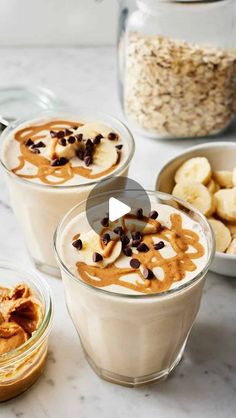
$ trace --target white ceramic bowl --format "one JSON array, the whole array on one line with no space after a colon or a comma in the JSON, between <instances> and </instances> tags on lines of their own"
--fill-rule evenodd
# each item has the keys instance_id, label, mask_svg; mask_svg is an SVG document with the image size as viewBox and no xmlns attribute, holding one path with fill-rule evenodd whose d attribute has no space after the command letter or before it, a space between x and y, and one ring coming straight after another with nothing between
<instances>
[{"instance_id":1,"label":"white ceramic bowl","mask_svg":"<svg viewBox=\"0 0 236 418\"><path fill-rule=\"evenodd\" d=\"M236 166L236 142L210 142L192 147L186 150L171 160L163 167L158 176L156 182L156 190L172 194L171 193L175 184L174 179L175 172L183 162L193 157L204 156L209 160L213 170L233 170ZM224 253L216 252L214 260L210 268L210 270L223 275L234 277L236 277L236 256Z\"/></svg>"}]
</instances>

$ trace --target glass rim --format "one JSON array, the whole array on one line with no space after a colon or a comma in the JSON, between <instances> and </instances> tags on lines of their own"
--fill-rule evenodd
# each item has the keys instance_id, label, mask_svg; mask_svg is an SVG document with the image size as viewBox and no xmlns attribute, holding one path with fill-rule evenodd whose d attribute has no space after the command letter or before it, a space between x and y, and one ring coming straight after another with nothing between
<instances>
[{"instance_id":1,"label":"glass rim","mask_svg":"<svg viewBox=\"0 0 236 418\"><path fill-rule=\"evenodd\" d=\"M38 328L29 339L18 347L6 353L0 355L0 368L8 365L15 361L21 361L35 350L48 336L52 328L53 319L54 313L54 305L52 293L49 286L46 281L40 277L33 271L23 270L16 265L12 266L11 261L4 260L0 260L0 270L4 270L9 271L22 275L26 277L26 282L32 283L35 288L38 289L43 299L45 305L44 309L45 309L42 321Z\"/></svg>"},{"instance_id":2,"label":"glass rim","mask_svg":"<svg viewBox=\"0 0 236 418\"><path fill-rule=\"evenodd\" d=\"M215 241L212 228L203 214L198 210L183 200L169 194L157 191L146 190L146 193L150 196L154 196L160 198L174 201L199 216L201 220L208 230L207 242L208 246L208 255L206 264L200 272L190 280L183 284L175 288L169 289L166 291L158 293L146 294L124 294L116 292L112 292L103 288L97 287L85 282L79 277L75 275L67 268L60 255L58 247L58 242L64 222L68 219L73 212L86 203L86 200L84 200L69 210L60 221L55 231L53 239L54 251L59 267L72 279L92 291L111 297L119 298L131 300L142 299L142 300L159 299L178 293L191 286L202 278L207 272L215 254ZM104 196L110 196L111 192L99 193L99 197ZM111 193L121 192L121 190L115 190ZM135 191L127 188L126 192ZM98 195L89 199L97 199ZM182 212L180 208L180 212Z\"/></svg>"},{"instance_id":3,"label":"glass rim","mask_svg":"<svg viewBox=\"0 0 236 418\"><path fill-rule=\"evenodd\" d=\"M16 180L30 187L30 186L40 188L46 190L64 190L77 189L89 187L96 185L100 180L108 180L121 174L129 165L134 155L135 149L135 144L134 137L130 129L120 119L113 116L108 113L99 111L84 107L76 107L75 109L68 107L62 107L64 108L50 109L30 115L26 118L22 118L10 123L6 128L1 135L2 142L0 148L0 164L3 168L5 172ZM101 118L98 122L102 122L105 117L112 122L113 121L126 131L127 136L130 147L130 152L128 158L114 172L107 176L99 179L82 184L68 185L50 185L33 182L23 178L12 172L3 161L3 148L9 134L13 129L20 128L21 124L35 120L40 119L44 116L51 115L52 119L57 117L57 115L67 114L72 116L73 112L79 116L80 111L83 114L80 119L86 118L86 113L88 114L94 115L94 119Z\"/></svg>"}]
</instances>

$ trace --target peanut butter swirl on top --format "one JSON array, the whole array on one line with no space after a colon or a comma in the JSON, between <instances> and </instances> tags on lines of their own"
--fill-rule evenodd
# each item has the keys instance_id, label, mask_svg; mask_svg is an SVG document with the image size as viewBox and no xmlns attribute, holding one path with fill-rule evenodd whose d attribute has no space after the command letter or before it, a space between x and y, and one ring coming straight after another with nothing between
<instances>
[{"instance_id":1,"label":"peanut butter swirl on top","mask_svg":"<svg viewBox=\"0 0 236 418\"><path fill-rule=\"evenodd\" d=\"M18 156L19 164L10 171L21 177L29 180L38 179L43 183L49 185L61 185L72 179L77 175L87 179L95 180L108 175L114 171L119 164L123 145L120 141L119 135L103 125L94 123L79 123L74 121L64 120L52 120L25 127L15 132L14 138L19 144L20 155ZM102 134L99 129L101 126Z\"/></svg>"},{"instance_id":2,"label":"peanut butter swirl on top","mask_svg":"<svg viewBox=\"0 0 236 418\"><path fill-rule=\"evenodd\" d=\"M169 290L175 282L180 282L186 278L187 272L193 272L197 270L196 260L204 256L205 250L200 241L200 237L196 231L183 228L182 215L175 212L170 215L170 228L165 227L156 219L158 215L156 211L152 211L149 217L140 217L130 214L124 216L120 225L114 228L114 224L108 224L100 230L99 244L92 232L75 236L72 243L78 253L79 260L76 264L79 276L88 284L102 288L112 285L124 287L143 294L158 293ZM130 262L127 267L116 265L128 257ZM165 257L162 251L166 246L171 252L170 258ZM89 245L97 251L93 253L87 251ZM127 279L131 275L135 276L135 280ZM135 228L135 224L140 227L141 232ZM142 222L146 223L145 227L141 226ZM91 262L88 257L92 258Z\"/></svg>"}]
</instances>

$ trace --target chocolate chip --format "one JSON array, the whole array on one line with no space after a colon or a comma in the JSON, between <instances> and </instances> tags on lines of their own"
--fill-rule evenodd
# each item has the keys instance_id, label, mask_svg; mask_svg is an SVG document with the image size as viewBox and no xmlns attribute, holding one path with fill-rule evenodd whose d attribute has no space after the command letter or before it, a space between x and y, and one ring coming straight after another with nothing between
<instances>
[{"instance_id":1,"label":"chocolate chip","mask_svg":"<svg viewBox=\"0 0 236 418\"><path fill-rule=\"evenodd\" d=\"M109 218L108 217L104 217L101 221L101 225L104 227L108 227L109 225Z\"/></svg>"},{"instance_id":2,"label":"chocolate chip","mask_svg":"<svg viewBox=\"0 0 236 418\"><path fill-rule=\"evenodd\" d=\"M107 233L106 233L102 236L102 240L105 245L107 245L110 241L111 239L109 234Z\"/></svg>"},{"instance_id":3,"label":"chocolate chip","mask_svg":"<svg viewBox=\"0 0 236 418\"><path fill-rule=\"evenodd\" d=\"M121 238L122 245L123 247L127 246L130 242L130 240L127 235L122 235Z\"/></svg>"},{"instance_id":4,"label":"chocolate chip","mask_svg":"<svg viewBox=\"0 0 236 418\"><path fill-rule=\"evenodd\" d=\"M138 208L136 211L136 215L138 219L142 219L143 217L143 209L142 208Z\"/></svg>"},{"instance_id":5,"label":"chocolate chip","mask_svg":"<svg viewBox=\"0 0 236 418\"><path fill-rule=\"evenodd\" d=\"M103 256L99 253L98 252L94 252L92 258L93 262L98 262L103 260Z\"/></svg>"},{"instance_id":6,"label":"chocolate chip","mask_svg":"<svg viewBox=\"0 0 236 418\"><path fill-rule=\"evenodd\" d=\"M118 135L116 133L112 132L111 131L108 135L108 139L114 141L112 140L117 140L118 139Z\"/></svg>"},{"instance_id":7,"label":"chocolate chip","mask_svg":"<svg viewBox=\"0 0 236 418\"><path fill-rule=\"evenodd\" d=\"M120 235L118 236L122 236L124 233L124 231L122 227L119 226L117 227L113 230L114 233Z\"/></svg>"},{"instance_id":8,"label":"chocolate chip","mask_svg":"<svg viewBox=\"0 0 236 418\"><path fill-rule=\"evenodd\" d=\"M34 145L34 143L30 137L26 142L25 144L28 148L29 147L33 145Z\"/></svg>"},{"instance_id":9,"label":"chocolate chip","mask_svg":"<svg viewBox=\"0 0 236 418\"><path fill-rule=\"evenodd\" d=\"M70 144L74 144L76 140L77 139L73 136L70 136L68 139L68 143Z\"/></svg>"},{"instance_id":10,"label":"chocolate chip","mask_svg":"<svg viewBox=\"0 0 236 418\"><path fill-rule=\"evenodd\" d=\"M35 154L40 154L40 150L37 148L31 148L30 151Z\"/></svg>"},{"instance_id":11,"label":"chocolate chip","mask_svg":"<svg viewBox=\"0 0 236 418\"><path fill-rule=\"evenodd\" d=\"M84 159L84 150L83 149L79 149L76 153L77 157L81 160L83 161Z\"/></svg>"},{"instance_id":12,"label":"chocolate chip","mask_svg":"<svg viewBox=\"0 0 236 418\"><path fill-rule=\"evenodd\" d=\"M78 126L73 126L72 128L73 130L77 130L78 128Z\"/></svg>"},{"instance_id":13,"label":"chocolate chip","mask_svg":"<svg viewBox=\"0 0 236 418\"><path fill-rule=\"evenodd\" d=\"M92 156L89 155L84 157L84 162L87 167L91 164L92 164Z\"/></svg>"},{"instance_id":14,"label":"chocolate chip","mask_svg":"<svg viewBox=\"0 0 236 418\"><path fill-rule=\"evenodd\" d=\"M99 134L97 135L96 135L93 141L94 144L97 145L102 141L100 140L104 137L100 134Z\"/></svg>"},{"instance_id":15,"label":"chocolate chip","mask_svg":"<svg viewBox=\"0 0 236 418\"><path fill-rule=\"evenodd\" d=\"M92 157L92 150L90 149L85 149L84 153L84 157L88 157L86 156Z\"/></svg>"},{"instance_id":16,"label":"chocolate chip","mask_svg":"<svg viewBox=\"0 0 236 418\"><path fill-rule=\"evenodd\" d=\"M77 250L81 250L83 245L81 239L78 239L74 241L73 240L72 244Z\"/></svg>"},{"instance_id":17,"label":"chocolate chip","mask_svg":"<svg viewBox=\"0 0 236 418\"><path fill-rule=\"evenodd\" d=\"M33 145L37 148L42 148L46 147L45 143L43 141L39 141L39 142Z\"/></svg>"},{"instance_id":18,"label":"chocolate chip","mask_svg":"<svg viewBox=\"0 0 236 418\"><path fill-rule=\"evenodd\" d=\"M131 257L133 253L132 249L129 247L125 247L124 249L123 247L123 252L126 256Z\"/></svg>"},{"instance_id":19,"label":"chocolate chip","mask_svg":"<svg viewBox=\"0 0 236 418\"><path fill-rule=\"evenodd\" d=\"M154 219L156 219L158 216L158 212L155 210L154 210L150 212L149 217L149 218Z\"/></svg>"},{"instance_id":20,"label":"chocolate chip","mask_svg":"<svg viewBox=\"0 0 236 418\"><path fill-rule=\"evenodd\" d=\"M56 132L52 130L51 129L50 134L52 138L56 138L57 136L57 132Z\"/></svg>"},{"instance_id":21,"label":"chocolate chip","mask_svg":"<svg viewBox=\"0 0 236 418\"><path fill-rule=\"evenodd\" d=\"M120 150L124 147L123 146L121 143L120 145L116 145L116 147L119 151Z\"/></svg>"},{"instance_id":22,"label":"chocolate chip","mask_svg":"<svg viewBox=\"0 0 236 418\"><path fill-rule=\"evenodd\" d=\"M141 262L137 259L134 258L130 260L130 265L133 269L137 269L139 268L141 263L139 263Z\"/></svg>"},{"instance_id":23,"label":"chocolate chip","mask_svg":"<svg viewBox=\"0 0 236 418\"><path fill-rule=\"evenodd\" d=\"M65 138L64 137L60 139L59 139L58 143L62 146L63 146L63 147L67 145L67 142Z\"/></svg>"},{"instance_id":24,"label":"chocolate chip","mask_svg":"<svg viewBox=\"0 0 236 418\"><path fill-rule=\"evenodd\" d=\"M67 128L65 130L65 136L68 136L72 134L73 132Z\"/></svg>"},{"instance_id":25,"label":"chocolate chip","mask_svg":"<svg viewBox=\"0 0 236 418\"><path fill-rule=\"evenodd\" d=\"M143 242L139 244L137 248L137 249L139 252L143 252L145 253L149 251L149 247L144 243Z\"/></svg>"},{"instance_id":26,"label":"chocolate chip","mask_svg":"<svg viewBox=\"0 0 236 418\"><path fill-rule=\"evenodd\" d=\"M85 147L86 145L86 149L91 149L92 150L94 146L94 145L91 139L88 139L86 142L86 143Z\"/></svg>"},{"instance_id":27,"label":"chocolate chip","mask_svg":"<svg viewBox=\"0 0 236 418\"><path fill-rule=\"evenodd\" d=\"M142 272L144 279L150 279L154 277L152 270L148 269L149 268L144 268L143 273Z\"/></svg>"},{"instance_id":28,"label":"chocolate chip","mask_svg":"<svg viewBox=\"0 0 236 418\"><path fill-rule=\"evenodd\" d=\"M68 163L68 159L64 157L60 157L62 158L55 159L51 162L51 166L63 166L67 164Z\"/></svg>"},{"instance_id":29,"label":"chocolate chip","mask_svg":"<svg viewBox=\"0 0 236 418\"><path fill-rule=\"evenodd\" d=\"M75 136L78 142L81 142L83 138L83 134L82 133L75 135Z\"/></svg>"},{"instance_id":30,"label":"chocolate chip","mask_svg":"<svg viewBox=\"0 0 236 418\"><path fill-rule=\"evenodd\" d=\"M132 234L132 239L136 241L137 239L137 241L141 241L142 237L140 232L138 231L134 232Z\"/></svg>"},{"instance_id":31,"label":"chocolate chip","mask_svg":"<svg viewBox=\"0 0 236 418\"><path fill-rule=\"evenodd\" d=\"M165 245L163 241L161 241L159 242L155 244L154 243L154 248L155 250L159 250L163 248L164 248Z\"/></svg>"},{"instance_id":32,"label":"chocolate chip","mask_svg":"<svg viewBox=\"0 0 236 418\"><path fill-rule=\"evenodd\" d=\"M56 136L57 136L58 139L63 138L65 135L64 131L58 131Z\"/></svg>"},{"instance_id":33,"label":"chocolate chip","mask_svg":"<svg viewBox=\"0 0 236 418\"><path fill-rule=\"evenodd\" d=\"M140 243L140 240L132 240L132 247L138 247Z\"/></svg>"}]
</instances>

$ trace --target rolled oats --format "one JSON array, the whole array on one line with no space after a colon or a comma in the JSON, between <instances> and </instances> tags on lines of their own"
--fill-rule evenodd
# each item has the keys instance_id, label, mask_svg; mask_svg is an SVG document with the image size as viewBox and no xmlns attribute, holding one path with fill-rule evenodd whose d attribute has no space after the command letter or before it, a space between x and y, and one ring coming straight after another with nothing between
<instances>
[{"instance_id":1,"label":"rolled oats","mask_svg":"<svg viewBox=\"0 0 236 418\"><path fill-rule=\"evenodd\" d=\"M124 76L124 106L127 116L136 123L139 128L157 136L170 137L190 137L211 135L223 131L234 117L236 110L236 52L215 48L211 46L202 46L181 41L174 40L161 36L146 36L131 32L128 39L126 68Z\"/></svg>"}]
</instances>

